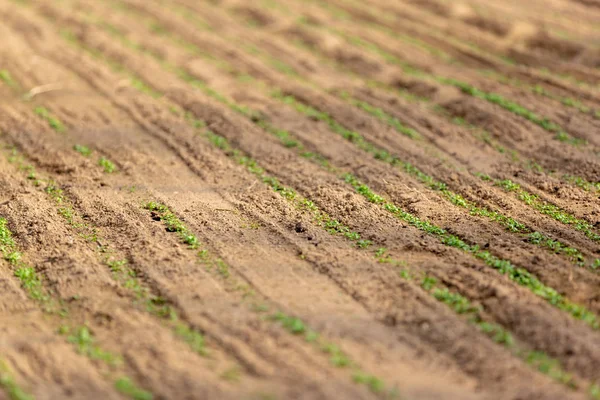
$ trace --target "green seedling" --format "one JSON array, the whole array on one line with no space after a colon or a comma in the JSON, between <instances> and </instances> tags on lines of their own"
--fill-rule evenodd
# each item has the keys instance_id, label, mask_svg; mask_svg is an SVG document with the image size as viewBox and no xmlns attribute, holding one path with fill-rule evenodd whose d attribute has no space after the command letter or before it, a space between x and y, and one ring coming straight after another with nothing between
<instances>
[{"instance_id":1,"label":"green seedling","mask_svg":"<svg viewBox=\"0 0 600 400\"><path fill-rule=\"evenodd\" d=\"M0 251L7 262L15 267L14 274L19 280L22 286L32 299L41 302L46 302L50 299L43 289L41 278L37 274L34 268L28 266L21 261L22 255L18 250L11 231L10 230L6 219L0 217Z\"/></svg>"},{"instance_id":2,"label":"green seedling","mask_svg":"<svg viewBox=\"0 0 600 400\"><path fill-rule=\"evenodd\" d=\"M557 360L551 358L544 353L536 351L532 351L527 353L524 357L527 363L538 369L538 371L565 385L575 388L576 386L572 375L565 372L561 367Z\"/></svg>"},{"instance_id":3,"label":"green seedling","mask_svg":"<svg viewBox=\"0 0 600 400\"><path fill-rule=\"evenodd\" d=\"M35 271L32 267L22 266L15 270L14 274L20 281L22 286L27 292L31 298L37 301L43 302L47 302L49 300L49 296L45 292L42 285L42 281Z\"/></svg>"},{"instance_id":4,"label":"green seedling","mask_svg":"<svg viewBox=\"0 0 600 400\"><path fill-rule=\"evenodd\" d=\"M42 107L36 107L34 110L35 113L47 122L50 127L57 132L62 133L66 131L65 127L61 121L50 113L46 108Z\"/></svg>"},{"instance_id":5,"label":"green seedling","mask_svg":"<svg viewBox=\"0 0 600 400\"><path fill-rule=\"evenodd\" d=\"M9 71L3 69L1 70L0 71L0 80L10 87L15 87L16 83Z\"/></svg>"},{"instance_id":6,"label":"green seedling","mask_svg":"<svg viewBox=\"0 0 600 400\"><path fill-rule=\"evenodd\" d=\"M381 379L371 375L362 373L354 373L353 378L354 382L365 385L374 393L379 394L383 392L385 388L385 386Z\"/></svg>"},{"instance_id":7,"label":"green seedling","mask_svg":"<svg viewBox=\"0 0 600 400\"><path fill-rule=\"evenodd\" d=\"M153 400L153 395L149 392L137 387L131 380L131 378L123 377L118 379L115 383L115 388L116 390L134 400Z\"/></svg>"},{"instance_id":8,"label":"green seedling","mask_svg":"<svg viewBox=\"0 0 600 400\"><path fill-rule=\"evenodd\" d=\"M278 312L269 316L268 319L277 322L286 330L292 334L298 336L302 336L306 342L318 346L319 350L329 356L330 363L337 368L351 368L353 371L353 379L356 383L363 384L376 393L384 393L386 386L380 378L367 374L359 368L357 364L345 353L336 345L326 341L315 331L309 328L301 319L287 315L282 312ZM393 388L388 394L394 392Z\"/></svg>"},{"instance_id":9,"label":"green seedling","mask_svg":"<svg viewBox=\"0 0 600 400\"><path fill-rule=\"evenodd\" d=\"M206 347L205 339L203 335L193 330L186 325L182 324L177 324L175 328L175 333L191 346L192 349L197 353L202 356L208 356L209 353Z\"/></svg>"},{"instance_id":10,"label":"green seedling","mask_svg":"<svg viewBox=\"0 0 600 400\"><path fill-rule=\"evenodd\" d=\"M174 213L170 211L166 205L155 202L149 202L143 207L153 212L155 216L165 224L167 231L172 232L177 232L182 242L186 244L193 249L197 249L200 244L198 239L184 224Z\"/></svg>"},{"instance_id":11,"label":"green seedling","mask_svg":"<svg viewBox=\"0 0 600 400\"><path fill-rule=\"evenodd\" d=\"M116 167L114 163L108 159L104 157L101 157L98 162L98 165L102 167L105 173L112 173L116 171Z\"/></svg>"},{"instance_id":12,"label":"green seedling","mask_svg":"<svg viewBox=\"0 0 600 400\"><path fill-rule=\"evenodd\" d=\"M89 157L92 153L92 151L89 147L81 145L76 144L73 149L85 157Z\"/></svg>"},{"instance_id":13,"label":"green seedling","mask_svg":"<svg viewBox=\"0 0 600 400\"><path fill-rule=\"evenodd\" d=\"M271 316L271 319L280 323L287 330L291 333L295 335L301 335L306 333L307 329L302 320L297 318L288 316L281 312L279 312Z\"/></svg>"},{"instance_id":14,"label":"green seedling","mask_svg":"<svg viewBox=\"0 0 600 400\"><path fill-rule=\"evenodd\" d=\"M6 260L8 255L16 251L16 243L10 230L8 225L8 221L4 218L0 217L0 250Z\"/></svg>"},{"instance_id":15,"label":"green seedling","mask_svg":"<svg viewBox=\"0 0 600 400\"><path fill-rule=\"evenodd\" d=\"M118 365L122 363L121 357L101 349L99 346L95 345L95 340L89 329L85 325L74 330L67 338L69 342L76 346L78 352L88 357L93 360L99 360L104 362L109 365L114 366Z\"/></svg>"}]
</instances>

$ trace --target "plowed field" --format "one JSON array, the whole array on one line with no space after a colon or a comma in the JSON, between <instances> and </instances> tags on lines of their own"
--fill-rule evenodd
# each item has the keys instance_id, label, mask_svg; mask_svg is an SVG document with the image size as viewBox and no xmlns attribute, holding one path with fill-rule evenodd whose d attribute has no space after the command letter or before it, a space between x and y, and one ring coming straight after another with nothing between
<instances>
[{"instance_id":1,"label":"plowed field","mask_svg":"<svg viewBox=\"0 0 600 400\"><path fill-rule=\"evenodd\" d=\"M256 0L0 0L0 388L0 398L22 399L600 399L600 2L596 0Z\"/></svg>"}]
</instances>

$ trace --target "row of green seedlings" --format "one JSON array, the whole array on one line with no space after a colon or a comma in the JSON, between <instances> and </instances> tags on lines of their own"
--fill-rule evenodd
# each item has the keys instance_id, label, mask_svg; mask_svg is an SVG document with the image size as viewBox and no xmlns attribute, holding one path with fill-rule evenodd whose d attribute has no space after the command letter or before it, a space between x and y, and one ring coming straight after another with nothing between
<instances>
[{"instance_id":1,"label":"row of green seedlings","mask_svg":"<svg viewBox=\"0 0 600 400\"><path fill-rule=\"evenodd\" d=\"M479 305L475 305L467 298L458 293L452 292L446 287L439 284L437 278L425 274L421 282L421 287L439 301L445 304L458 314L468 317L468 322L506 348L515 356L519 358L540 372L548 376L555 381L575 390L584 385L577 381L573 376L562 368L559 361L540 351L528 349L514 339L510 333L500 325L486 321L483 316L483 308ZM596 383L587 385L587 391L592 399L600 399L600 388Z\"/></svg>"},{"instance_id":2,"label":"row of green seedlings","mask_svg":"<svg viewBox=\"0 0 600 400\"><path fill-rule=\"evenodd\" d=\"M481 309L471 305L468 299L447 289L434 288L436 282L430 277L425 277L422 285L423 289L438 300L448 305L458 314L467 314L472 317L468 320L477 327L480 331L489 336L497 343L506 347L514 354L541 372L549 376L553 379L574 389L576 385L571 376L562 370L558 361L551 358L541 351L527 351L516 345L509 332L497 324L486 322L481 315ZM306 212L310 212L313 222L322 227L331 235L339 235L356 244L358 248L366 249L372 246L372 242L361 241L360 234L331 217L318 208L313 202L302 197L292 189L284 186L275 178L266 174L264 169L255 161L237 149L233 148L225 138L206 130L204 133L213 145L224 151L226 155L241 165L293 205L296 209ZM296 334L304 334L306 340L312 342L315 333L306 328L300 320L278 313L271 317L282 322L287 329ZM402 261L393 259L385 248L379 248L373 254L374 258L378 263L392 264L397 266L406 265ZM335 364L342 362L342 367L351 362L334 354L331 361ZM406 268L400 271L400 276L406 279L412 279L410 272ZM370 382L369 386L373 390L381 384L378 380ZM366 378L362 375L354 376L355 381L361 382ZM149 205L148 209L156 209L157 205Z\"/></svg>"},{"instance_id":3,"label":"row of green seedlings","mask_svg":"<svg viewBox=\"0 0 600 400\"><path fill-rule=\"evenodd\" d=\"M356 47L368 50L372 53L382 57L388 63L399 66L406 73L417 78L431 80L439 83L456 87L466 94L486 101L499 106L514 114L524 118L537 125L549 132L555 134L555 139L577 146L588 143L583 139L573 137L565 131L562 127L546 118L541 116L521 105L498 94L483 91L468 83L452 78L437 76L427 73L408 63L402 60L373 43L357 37L348 35L338 31L330 27L326 28L314 25L310 20L301 17L298 22L309 27L325 29L326 31L344 39L348 43ZM313 52L319 50L311 45Z\"/></svg>"},{"instance_id":4,"label":"row of green seedlings","mask_svg":"<svg viewBox=\"0 0 600 400\"><path fill-rule=\"evenodd\" d=\"M115 354L102 349L96 344L96 340L88 327L84 326L74 329L64 325L59 328L59 333L66 336L68 342L74 345L79 353L93 360L101 361L114 368L122 365L123 359L121 355ZM114 386L117 391L134 400L152 400L153 396L151 393L138 387L129 377L123 376L115 379Z\"/></svg>"},{"instance_id":5,"label":"row of green seedlings","mask_svg":"<svg viewBox=\"0 0 600 400\"><path fill-rule=\"evenodd\" d=\"M562 178L568 182L588 192L594 192L600 195L600 182L593 182L589 181L582 177L576 176L569 174L565 174Z\"/></svg>"},{"instance_id":6,"label":"row of green seedlings","mask_svg":"<svg viewBox=\"0 0 600 400\"><path fill-rule=\"evenodd\" d=\"M274 189L275 190L283 195L287 198L291 197L288 191L279 184L278 181L270 179L266 181L277 184ZM213 139L218 147L223 148L227 148L228 145L225 139L221 137L214 137ZM249 166L251 172L256 169L256 164L252 162ZM516 275L523 275L523 274L527 275L527 271L518 270ZM540 285L539 281L535 281L539 289L544 290L544 286ZM505 268L511 266L510 264L500 264ZM313 210L317 210L313 203L312 202L310 208L315 207ZM486 259L494 261L494 259L489 257L485 257ZM198 126L199 124L193 122L192 126ZM286 134L284 138L289 138L290 134ZM585 317L586 314L581 312L579 313ZM563 299L557 299L562 303L563 303ZM514 276L516 271L512 271ZM563 304L563 307L569 305ZM230 155L235 153L229 152ZM318 161L323 164L322 160ZM349 236L354 237L354 234ZM342 230L343 233L346 230ZM501 261L500 259L496 261ZM275 130L276 132L280 131ZM283 138L281 138L283 142ZM256 170L260 171L260 169ZM248 161L243 161L246 162Z\"/></svg>"},{"instance_id":7,"label":"row of green seedlings","mask_svg":"<svg viewBox=\"0 0 600 400\"><path fill-rule=\"evenodd\" d=\"M521 201L527 205L561 223L572 226L577 230L581 232L590 239L596 242L600 242L600 234L596 233L592 224L569 213L558 206L543 200L537 195L530 193L524 189L518 184L509 179L495 179L485 174L476 174L483 180L492 183L507 192L512 193ZM596 263L600 264L600 261Z\"/></svg>"},{"instance_id":8,"label":"row of green seedlings","mask_svg":"<svg viewBox=\"0 0 600 400\"><path fill-rule=\"evenodd\" d=\"M575 138L569 135L562 127L546 118L539 115L515 102L509 100L498 94L483 91L467 83L459 81L455 79L441 77L437 77L438 82L449 84L458 88L464 93L474 97L482 99L499 106L511 112L528 120L541 127L545 130L554 133L556 139L562 142L566 142L573 145L580 145L587 144L586 139Z\"/></svg>"},{"instance_id":9,"label":"row of green seedlings","mask_svg":"<svg viewBox=\"0 0 600 400\"><path fill-rule=\"evenodd\" d=\"M35 114L39 116L42 120L46 121L49 127L54 130L60 133L64 132L66 128L62 122L57 118L46 108L42 106L38 106L34 108ZM13 91L17 92L21 92L21 86L8 70L4 69L0 71L0 79L10 87Z\"/></svg>"},{"instance_id":10,"label":"row of green seedlings","mask_svg":"<svg viewBox=\"0 0 600 400\"><path fill-rule=\"evenodd\" d=\"M600 110L593 110L574 98L558 96L552 93L540 85L531 86L516 79L507 77L495 71L481 71L482 74L499 82L514 87L523 88L537 95L543 96L559 102L567 107L573 108L585 114L590 114L593 118L600 119ZM407 40L403 35L399 35L394 31L388 28L364 21L363 24L383 32L390 37L401 40L413 45L415 47L419 48L449 64L460 64L460 62L442 50L432 46L417 39L411 37L407 37L414 40Z\"/></svg>"},{"instance_id":11,"label":"row of green seedlings","mask_svg":"<svg viewBox=\"0 0 600 400\"><path fill-rule=\"evenodd\" d=\"M493 138L491 134L486 130L471 123L462 117L454 116L452 112L447 108L438 104L434 104L431 108L433 112L441 116L455 125L465 128L474 133L474 137L499 153L506 155L511 162L523 165L523 166L541 173L547 173L537 162L530 160L527 162L523 162L518 152L513 149L508 149Z\"/></svg>"},{"instance_id":12,"label":"row of green seedlings","mask_svg":"<svg viewBox=\"0 0 600 400\"><path fill-rule=\"evenodd\" d=\"M366 141L360 134L347 130L328 115L298 101L291 96L284 96L278 91L272 92L272 97L294 106L298 111L327 123L332 130L371 154L376 158L400 167L434 190L440 191L449 201L458 206L467 208L472 215L484 216L500 224L510 231L527 235L527 239L530 243L544 247L555 253L565 255L572 261L578 265L585 266L585 259L579 250L552 239L541 233L534 231L520 223L495 211L491 211L477 206L455 193L447 189L446 185L425 174L412 165L403 161ZM236 111L252 118L258 125L276 135L283 141L286 147L295 147L299 145L298 141L291 139L289 134L285 131L271 128L266 119L255 114L251 111L230 101L223 96L211 89L205 84L184 71L178 70L178 75L188 82ZM375 116L401 133L412 138L417 138L421 137L415 130L405 126L397 119L381 110L366 103L353 98L343 91L340 97ZM180 38L174 38L178 43L193 51L197 54L200 50L190 43L186 43ZM141 47L128 41L128 45L139 49Z\"/></svg>"},{"instance_id":13,"label":"row of green seedlings","mask_svg":"<svg viewBox=\"0 0 600 400\"><path fill-rule=\"evenodd\" d=\"M206 356L210 353L206 347L204 336L184 322L180 320L176 311L164 297L155 295L144 285L137 273L130 265L127 259L118 257L115 251L105 244L107 241L102 239L97 228L92 226L81 217L75 210L70 200L56 182L49 180L44 181L35 178L34 185L39 186L45 183L44 190L56 204L58 212L72 228L76 230L79 236L91 243L95 244L99 256L103 264L111 270L113 278L134 295L135 302L152 315L166 321L173 331L175 335L188 344L194 352L202 356ZM28 172L28 180L36 176L35 170L30 164L26 164L22 155L13 150L10 160L17 163L18 168ZM79 150L80 151L82 146L76 146Z\"/></svg>"},{"instance_id":14,"label":"row of green seedlings","mask_svg":"<svg viewBox=\"0 0 600 400\"><path fill-rule=\"evenodd\" d=\"M25 263L22 259L22 255L18 250L16 243L10 230L6 219L0 217L0 250L4 259L14 268L14 274L29 297L40 304L45 312L51 314L57 314L66 319L68 310L64 308L57 310L56 304L61 303L48 294L43 286L42 279L37 273L34 268ZM74 346L79 353L93 360L101 361L111 369L117 367L122 361L122 357L104 350L95 344L95 340L90 330L85 325L74 329L65 324L59 328L59 333L67 336L66 340ZM137 387L129 377L121 376L114 381L115 389L135 400L151 400L153 396L149 393ZM23 390L18 388L14 382L10 380L2 384L10 393L25 394Z\"/></svg>"},{"instance_id":15,"label":"row of green seedlings","mask_svg":"<svg viewBox=\"0 0 600 400\"><path fill-rule=\"evenodd\" d=\"M204 248L200 249L201 244L196 235L192 233L186 225L165 205L161 203L150 201L144 205L144 208L151 211L153 218L163 222L167 231L177 233L181 242L188 245L189 249L198 250L198 256L210 270L216 270L221 277L227 279L232 275L229 267L221 258L210 258L208 249ZM245 288L239 288L245 290L247 295L252 293Z\"/></svg>"},{"instance_id":16,"label":"row of green seedlings","mask_svg":"<svg viewBox=\"0 0 600 400\"><path fill-rule=\"evenodd\" d=\"M302 336L306 342L314 346L329 357L331 364L336 367L350 369L354 383L365 385L374 393L382 395L386 398L398 398L397 388L388 388L382 379L367 373L341 349L336 345L330 342L300 319L296 317L288 315L281 311L270 310L269 306L264 304L253 304L251 309L264 315L265 320L278 323L286 330L294 335ZM267 175L257 163L230 147L226 139L204 129L204 136L209 139L212 144L228 153L236 162L245 167L273 190L294 203L297 208L310 212L312 219L332 234L340 234L353 241L360 247L367 247L371 242L361 240L359 234L342 225L317 209L309 200L300 198L293 190L282 186L276 178ZM226 280L233 280L230 270L230 266L220 258L214 256L208 249L201 245L196 237L182 221L164 204L155 202L148 202L143 206L152 213L152 217L160 219L168 231L177 233L181 242L189 245L190 249L197 250L197 258L210 270L216 270L219 275ZM253 298L255 293L244 289L244 298ZM239 288L240 284L233 287Z\"/></svg>"},{"instance_id":17,"label":"row of green seedlings","mask_svg":"<svg viewBox=\"0 0 600 400\"><path fill-rule=\"evenodd\" d=\"M54 115L45 107L41 106L34 107L34 113L46 122L50 128L59 133L65 133L67 130L63 122L58 117ZM16 91L21 91L21 86L12 76L8 70L0 70L0 79L10 83L9 86ZM111 173L116 171L116 167L114 163L105 157L103 156L98 159L98 165L103 169L105 173ZM85 157L89 157L92 153L92 150L85 146L75 144L74 149Z\"/></svg>"},{"instance_id":18,"label":"row of green seedlings","mask_svg":"<svg viewBox=\"0 0 600 400\"><path fill-rule=\"evenodd\" d=\"M420 229L435 235L446 245L458 248L482 260L488 265L498 270L519 284L526 287L555 306L584 321L595 329L600 328L600 323L595 315L584 307L573 303L563 297L555 290L546 286L534 276L524 269L515 267L510 261L501 259L493 255L488 251L481 251L477 245L467 244L459 238L428 222L422 221L411 214L407 213L390 203L385 202L382 206L393 214ZM259 114L245 106L241 106L223 96L209 87L203 82L186 73L182 78L208 95L229 106L232 110L248 117L251 121L277 137L288 147L295 147L286 145L286 141L293 137L291 133L273 126L263 117ZM306 153L308 158L329 169L323 157L314 153ZM378 199L384 199L373 193L376 197L368 196L363 190L358 192L362 194L369 200ZM339 174L342 179L347 180L346 174ZM351 178L358 182L357 178ZM359 184L360 188L365 185Z\"/></svg>"},{"instance_id":19,"label":"row of green seedlings","mask_svg":"<svg viewBox=\"0 0 600 400\"><path fill-rule=\"evenodd\" d=\"M521 81L515 78L510 78L491 70L479 71L485 76L491 78L501 83L514 87L524 89L533 93L553 100L559 102L566 107L573 108L584 114L590 115L595 119L600 119L600 110L594 110L584 104L580 101L570 97L562 97L554 94L541 85L540 84L532 85Z\"/></svg>"}]
</instances>

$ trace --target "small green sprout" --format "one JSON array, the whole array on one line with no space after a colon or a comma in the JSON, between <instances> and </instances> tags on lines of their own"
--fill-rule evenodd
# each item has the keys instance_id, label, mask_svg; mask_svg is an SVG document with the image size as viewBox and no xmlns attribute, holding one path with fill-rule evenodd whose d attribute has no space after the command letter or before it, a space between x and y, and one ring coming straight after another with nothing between
<instances>
[{"instance_id":1,"label":"small green sprout","mask_svg":"<svg viewBox=\"0 0 600 400\"><path fill-rule=\"evenodd\" d=\"M105 173L112 173L116 171L116 167L114 163L106 158L105 157L101 157L98 162L98 165L102 167Z\"/></svg>"},{"instance_id":2,"label":"small green sprout","mask_svg":"<svg viewBox=\"0 0 600 400\"><path fill-rule=\"evenodd\" d=\"M89 157L92 153L92 150L88 147L81 145L76 144L73 149L85 157Z\"/></svg>"}]
</instances>

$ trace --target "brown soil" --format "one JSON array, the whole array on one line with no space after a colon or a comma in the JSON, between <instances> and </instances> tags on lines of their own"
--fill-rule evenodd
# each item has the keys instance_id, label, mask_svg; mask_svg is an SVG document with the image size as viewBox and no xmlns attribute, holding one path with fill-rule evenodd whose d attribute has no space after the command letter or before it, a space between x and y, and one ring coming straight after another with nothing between
<instances>
[{"instance_id":1,"label":"brown soil","mask_svg":"<svg viewBox=\"0 0 600 400\"><path fill-rule=\"evenodd\" d=\"M482 1L289 0L274 2L167 0L0 1L0 146L0 221L6 221L22 259L13 264L0 234L1 335L0 398L23 399L129 399L571 399L598 398L600 379L600 326L591 326L477 259L370 202L339 176L349 172L389 202L534 275L540 282L600 319L600 252L600 175L600 10L598 0ZM450 202L446 194L399 166L384 162L339 132L358 132L366 143L412 165L479 208L494 211L579 252L585 260L580 266L572 257L531 241L524 232L513 232L498 222ZM480 97L470 95L436 77L453 78L513 102L555 124L577 144L557 140L555 132ZM151 201L165 204L202 245L193 250L143 205ZM578 221L569 225L476 174L514 181L545 204ZM425 277L479 308L477 320L438 300L422 282ZM371 244L362 248L297 204L303 198ZM17 271L32 267L48 300L39 300ZM503 345L481 329L483 322L503 329L516 344ZM274 319L277 312L321 338L317 340ZM239 159L249 156L276 182L259 177ZM78 345L72 332L81 326L92 334L93 344ZM222 149L207 139L207 129L227 140L231 148ZM281 100L280 93L314 109L304 113ZM204 355L181 331L182 327L203 339ZM397 121L420 135L416 140L398 132L390 121ZM126 391L115 382L124 376L143 392ZM277 183L296 191L295 201L272 189ZM94 348L118 355L119 363L106 363ZM128 271L124 277L108 263L125 259ZM114 162L116 171L106 172L98 164L102 156ZM152 308L160 300L174 314L162 315ZM347 95L370 107L371 113L344 100ZM87 158L73 149L82 144L93 151ZM542 355L549 361L541 366L529 356ZM297 144L281 143L284 130ZM60 201L53 197L52 187L61 189ZM375 253L383 247L388 260Z\"/></svg>"}]
</instances>

